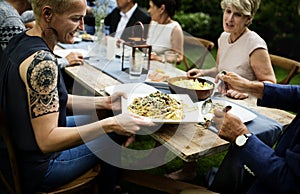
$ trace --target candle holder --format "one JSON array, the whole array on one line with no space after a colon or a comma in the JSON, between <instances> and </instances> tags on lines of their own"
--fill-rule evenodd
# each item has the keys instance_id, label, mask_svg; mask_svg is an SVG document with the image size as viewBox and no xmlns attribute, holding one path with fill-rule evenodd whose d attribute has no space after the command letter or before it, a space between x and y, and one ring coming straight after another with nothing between
<instances>
[{"instance_id":1,"label":"candle holder","mask_svg":"<svg viewBox=\"0 0 300 194\"><path fill-rule=\"evenodd\" d=\"M147 70L151 69L150 68L150 60L152 48L152 46L147 44L145 39L143 38L144 32L144 26L139 20L132 28L132 36L128 38L128 41L123 43L122 58L122 71L126 71L128 68L129 67L125 67L124 63L126 57L128 58L129 57L129 62L131 59L133 63L135 63L136 55L138 52L142 52L146 57L144 57L144 61L146 58L147 62ZM135 33L135 27L139 25L141 28L141 35L140 37L136 37L134 31ZM130 54L132 55L126 56L125 56L126 49L127 50L131 50Z\"/></svg>"}]
</instances>

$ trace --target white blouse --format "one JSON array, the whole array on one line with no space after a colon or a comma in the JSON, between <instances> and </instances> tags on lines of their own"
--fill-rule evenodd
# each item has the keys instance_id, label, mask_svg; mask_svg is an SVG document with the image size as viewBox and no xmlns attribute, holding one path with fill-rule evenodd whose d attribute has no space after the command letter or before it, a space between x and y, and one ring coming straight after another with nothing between
<instances>
[{"instance_id":1,"label":"white blouse","mask_svg":"<svg viewBox=\"0 0 300 194\"><path fill-rule=\"evenodd\" d=\"M164 53L165 51L173 49L172 48L171 40L171 36L173 29L177 26L179 26L181 28L180 24L176 21L172 21L171 23L165 24L159 24L155 21L151 21L148 34L147 43L148 45L152 45L152 51L158 54L159 55Z\"/></svg>"},{"instance_id":2,"label":"white blouse","mask_svg":"<svg viewBox=\"0 0 300 194\"><path fill-rule=\"evenodd\" d=\"M249 31L241 36L238 40L233 43L229 43L229 38L230 34L226 32L223 32L218 40L219 52L219 60L218 71L220 72L224 70L226 71L230 71L234 72L247 79L252 80L256 80L255 74L251 67L250 62L250 56L254 50L259 49L257 48L262 48L267 50L267 44L258 34L253 31Z\"/></svg>"}]
</instances>

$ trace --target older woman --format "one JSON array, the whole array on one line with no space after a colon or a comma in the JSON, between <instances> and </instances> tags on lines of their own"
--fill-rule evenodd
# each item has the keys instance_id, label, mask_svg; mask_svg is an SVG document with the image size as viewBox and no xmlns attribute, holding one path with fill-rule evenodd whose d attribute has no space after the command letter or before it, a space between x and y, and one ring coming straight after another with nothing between
<instances>
[{"instance_id":1,"label":"older woman","mask_svg":"<svg viewBox=\"0 0 300 194\"><path fill-rule=\"evenodd\" d=\"M116 161L120 157L115 150L119 150L125 136L130 136L139 130L141 126L153 126L152 122L136 117L134 118L126 114L122 114L79 126L71 126L66 116L66 109L76 107L77 111L81 110L95 112L95 109L120 109L119 95L114 95L110 97L89 97L68 95L56 59L53 54L53 50L58 41L65 43L74 43L74 35L76 31L84 29L83 19L86 12L86 0L31 0L36 20L35 26L31 29L14 36L3 53L3 57L1 61L0 82L0 107L5 113L10 125L10 129L18 152L23 188L23 193L33 193L37 191L47 191L60 186L74 179L101 161L108 161L107 157L116 157ZM105 164L111 171L102 166L101 170L103 179L99 184L101 184L102 193L113 193L116 168ZM81 120L74 119L77 125L79 121L85 122ZM105 134L110 132L110 137ZM111 138L119 143L114 143Z\"/></svg>"},{"instance_id":2,"label":"older woman","mask_svg":"<svg viewBox=\"0 0 300 194\"><path fill-rule=\"evenodd\" d=\"M249 80L255 80L263 82L276 83L276 80L265 41L256 33L248 28L252 21L256 12L258 9L260 4L260 0L221 0L221 7L223 10L223 27L224 31L220 36L218 43L218 49L216 62L216 66L210 69L193 69L187 72L188 77L208 76L215 77L219 72L226 71L234 72ZM195 168L196 170L196 163L193 162L189 163L185 163L184 168L167 175L170 178L180 180L188 180L193 179L196 175ZM242 93L231 89L226 91L226 96L238 99L243 99L248 97L248 93Z\"/></svg>"},{"instance_id":3,"label":"older woman","mask_svg":"<svg viewBox=\"0 0 300 194\"><path fill-rule=\"evenodd\" d=\"M251 24L255 14L259 7L260 0L222 0L221 5L223 12L223 27L224 31L221 35L218 41L218 49L216 62L216 66L210 69L192 69L186 74L191 77L208 76L215 77L220 71L229 71L234 72L247 79L267 82L276 83L276 80L265 41L256 33L248 28L250 24ZM232 90L227 91L227 96L239 99L245 98L249 95Z\"/></svg>"},{"instance_id":4,"label":"older woman","mask_svg":"<svg viewBox=\"0 0 300 194\"><path fill-rule=\"evenodd\" d=\"M177 62L182 61L183 57L183 32L180 24L172 19L178 6L178 1L174 0L149 0L149 7L148 11L151 16L152 20L150 26L148 36L147 43L152 46L153 53L152 54L151 59L156 60L163 61L165 60L163 56L165 51L169 51L169 50L177 52Z\"/></svg>"}]
</instances>

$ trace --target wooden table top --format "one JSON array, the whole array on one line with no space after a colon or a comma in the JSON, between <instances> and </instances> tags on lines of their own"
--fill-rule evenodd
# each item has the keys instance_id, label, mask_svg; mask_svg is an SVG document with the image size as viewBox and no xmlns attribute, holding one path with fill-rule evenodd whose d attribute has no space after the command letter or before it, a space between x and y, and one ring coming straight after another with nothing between
<instances>
[{"instance_id":1,"label":"wooden table top","mask_svg":"<svg viewBox=\"0 0 300 194\"><path fill-rule=\"evenodd\" d=\"M202 157L218 153L227 149L230 144L220 138L213 132L198 124L181 124L179 125L165 125L159 130L151 135L154 139L164 145L170 150L186 161L192 161ZM78 66L66 67L65 72L89 90L93 92L97 95L106 95L103 89L107 86L122 84L115 79L84 62L84 65ZM255 111L273 119L284 125L290 123L294 116L293 114L281 110L258 107L254 104L249 107L249 102L242 100L236 100L233 102L243 105L247 105L247 107Z\"/></svg>"}]
</instances>

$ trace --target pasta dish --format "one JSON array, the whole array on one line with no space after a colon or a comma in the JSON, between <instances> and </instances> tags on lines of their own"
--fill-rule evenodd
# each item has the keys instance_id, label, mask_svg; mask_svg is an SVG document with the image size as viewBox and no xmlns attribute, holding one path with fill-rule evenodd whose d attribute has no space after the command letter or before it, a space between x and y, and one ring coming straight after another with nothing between
<instances>
[{"instance_id":1,"label":"pasta dish","mask_svg":"<svg viewBox=\"0 0 300 194\"><path fill-rule=\"evenodd\" d=\"M199 82L196 78L195 80L191 79L186 79L188 80L180 80L173 82L173 86L174 85L185 88L196 90L201 90L212 89L213 87L213 85L208 83L209 82Z\"/></svg>"},{"instance_id":2,"label":"pasta dish","mask_svg":"<svg viewBox=\"0 0 300 194\"><path fill-rule=\"evenodd\" d=\"M153 118L158 119L169 120L167 119L176 120L182 120L183 118L183 109L182 102L179 101L171 97L170 95L162 93L158 91L153 93L152 93L144 97L138 97L134 98L133 102L127 107L129 111L138 115Z\"/></svg>"}]
</instances>

